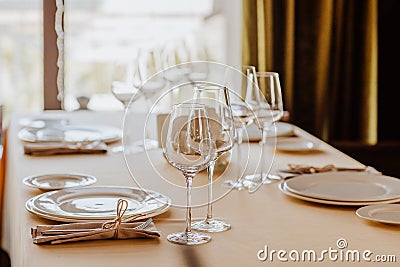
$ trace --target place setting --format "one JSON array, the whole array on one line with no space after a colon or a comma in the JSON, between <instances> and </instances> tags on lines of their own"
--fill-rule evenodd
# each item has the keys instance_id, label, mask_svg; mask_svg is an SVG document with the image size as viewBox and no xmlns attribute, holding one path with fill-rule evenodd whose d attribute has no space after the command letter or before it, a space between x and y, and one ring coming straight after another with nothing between
<instances>
[{"instance_id":1,"label":"place setting","mask_svg":"<svg viewBox=\"0 0 400 267\"><path fill-rule=\"evenodd\" d=\"M400 180L397 178L383 175L372 167L360 168L340 168L330 164L322 167L305 166L297 165L289 165L288 170L281 170L282 174L285 172L289 174L279 185L279 188L285 195L306 201L323 204L349 206L363 206L368 205L400 202Z\"/></svg>"},{"instance_id":2,"label":"place setting","mask_svg":"<svg viewBox=\"0 0 400 267\"><path fill-rule=\"evenodd\" d=\"M23 126L18 132L17 136L23 143L25 154L35 156L43 156L65 154L84 154L107 153L108 149L108 144L113 143L120 140L122 136L122 130L118 128L101 124L72 124L67 120L62 118L48 117L38 118L24 118L20 120L20 125Z\"/></svg>"},{"instance_id":3,"label":"place setting","mask_svg":"<svg viewBox=\"0 0 400 267\"><path fill-rule=\"evenodd\" d=\"M165 212L171 207L171 198L157 192L140 188L111 186L95 186L87 187L83 185L72 187L66 182L63 189L49 190L26 201L25 206L27 211L42 218L62 223L53 225L39 225L31 228L32 239L35 244L58 244L69 242L108 239L149 238L157 238L161 235L153 223L152 218ZM46 177L41 176L42 180L31 177L24 178L24 184L31 186L37 183L47 184ZM95 178L89 176L85 178ZM50 184L55 183L51 180Z\"/></svg>"}]
</instances>

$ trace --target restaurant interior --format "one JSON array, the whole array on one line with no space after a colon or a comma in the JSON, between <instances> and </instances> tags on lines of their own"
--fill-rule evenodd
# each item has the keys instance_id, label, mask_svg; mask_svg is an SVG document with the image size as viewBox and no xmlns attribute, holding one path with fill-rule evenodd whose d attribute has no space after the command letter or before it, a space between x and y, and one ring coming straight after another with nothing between
<instances>
[{"instance_id":1,"label":"restaurant interior","mask_svg":"<svg viewBox=\"0 0 400 267\"><path fill-rule=\"evenodd\" d=\"M400 187L396 182L400 175L400 134L396 132L397 82L400 40L395 33L400 21L400 0L201 0L0 0L0 208L1 266L110 266L126 266L136 259L139 264L171 266L257 266L264 261L285 265L280 256L267 253L266 243L291 253L280 255L292 264L299 263L291 258L293 249L310 249L321 250L337 240L338 251L346 251L347 245L353 249L369 249L388 257L397 252L400 210L394 203L400 202ZM184 140L174 133L176 125L185 115ZM113 198L112 213L99 205L106 197ZM112 241L106 240L60 243L84 240L96 232L97 239L133 239ZM97 196L99 202L88 208L78 197L92 199ZM392 205L380 218L374 205ZM231 128L221 140L213 140L224 128L230 122ZM76 234L75 223L95 228ZM141 195L148 190L158 205ZM224 105L210 103L209 98L215 92L216 100ZM324 264L332 266L340 263L324 258ZM320 183L310 181L313 175L321 175ZM361 179L368 175L377 179L369 183ZM69 188L67 179L82 183ZM339 240L350 241L345 247L339 247ZM51 188L52 183L64 183L63 187ZM387 241L379 253L377 243ZM301 243L313 230L311 240ZM73 200L63 206L61 198ZM40 178L49 188L40 188ZM297 222L303 231L292 228ZM52 236L51 230L62 234Z\"/></svg>"}]
</instances>

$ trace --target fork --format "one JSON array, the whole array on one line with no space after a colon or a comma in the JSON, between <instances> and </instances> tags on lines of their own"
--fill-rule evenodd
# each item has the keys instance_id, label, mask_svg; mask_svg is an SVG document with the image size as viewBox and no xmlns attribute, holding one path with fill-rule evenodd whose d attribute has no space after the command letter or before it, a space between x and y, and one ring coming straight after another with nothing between
<instances>
[{"instance_id":1,"label":"fork","mask_svg":"<svg viewBox=\"0 0 400 267\"><path fill-rule=\"evenodd\" d=\"M149 226L153 221L152 218L147 219L145 222L144 222L137 226L132 229L136 230L143 230Z\"/></svg>"}]
</instances>

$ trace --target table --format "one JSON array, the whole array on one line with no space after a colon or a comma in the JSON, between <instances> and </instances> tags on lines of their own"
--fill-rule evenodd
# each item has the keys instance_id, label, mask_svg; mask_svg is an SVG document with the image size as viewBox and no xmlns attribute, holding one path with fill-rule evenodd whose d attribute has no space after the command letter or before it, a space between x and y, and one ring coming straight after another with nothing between
<instances>
[{"instance_id":1,"label":"table","mask_svg":"<svg viewBox=\"0 0 400 267\"><path fill-rule=\"evenodd\" d=\"M364 221L355 215L355 207L330 206L306 202L288 197L278 190L278 183L264 185L255 194L250 194L246 191L232 191L214 204L214 216L224 218L232 224L232 229L226 232L211 234L213 239L210 243L198 246L188 247L169 243L166 239L166 234L184 229L184 209L173 208L156 218L155 223L162 236L155 240L110 240L75 243L54 246L33 244L30 235L30 228L36 225L56 223L38 217L26 211L24 207L25 201L42 192L25 186L21 182L24 177L37 173L66 172L82 172L94 175L98 178L97 185L136 186L131 177L122 154L80 155L41 157L24 156L21 143L17 136L19 115L14 115L11 119L8 138L6 190L3 223L2 245L9 253L14 267L24 266L57 267L72 266L216 266L260 266L270 264L281 266L299 264L299 262L283 262L277 258L278 252L265 261L259 260L265 256L264 250L268 246L268 252L284 250L288 253L294 250L302 252L314 249L318 254L324 250L338 249L336 242L340 239L346 239L349 250L372 251L372 258L377 255L396 255L400 246L400 232L397 227ZM330 164L347 167L364 167L360 163L301 129L296 127L297 134L321 142L323 152L304 154L276 153L273 170L284 167L289 163L305 163L319 166ZM113 112L88 112L60 112L74 122L103 123L121 127L122 114ZM315 264L326 266L363 266L366 262L349 262L338 260L331 260L326 253L324 260ZM173 174L184 184L181 174L168 165L162 157L160 151L154 151L164 169ZM141 163L145 157L134 156L135 166L139 166L137 170L143 177L153 177ZM193 216L198 218L205 215L205 206L194 209ZM157 187L159 179L148 179L148 186ZM177 195L171 192L171 199L184 199L184 194ZM213 188L217 194L224 189L216 184ZM300 263L308 267L310 262L306 260ZM256 149L257 144L252 144L249 149Z\"/></svg>"}]
</instances>

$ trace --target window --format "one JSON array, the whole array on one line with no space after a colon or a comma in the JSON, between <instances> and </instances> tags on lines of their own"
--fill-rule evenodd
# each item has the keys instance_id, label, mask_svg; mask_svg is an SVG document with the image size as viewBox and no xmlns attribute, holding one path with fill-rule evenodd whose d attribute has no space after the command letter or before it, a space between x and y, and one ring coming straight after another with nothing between
<instances>
[{"instance_id":1,"label":"window","mask_svg":"<svg viewBox=\"0 0 400 267\"><path fill-rule=\"evenodd\" d=\"M64 27L65 35L65 73L64 77L65 91L64 109L72 110L78 107L76 97L80 95L87 95L91 98L89 109L122 109L121 103L114 99L110 93L113 62L120 58L135 58L140 51L151 49L158 50L161 55L161 69L179 63L196 60L208 60L227 63L226 48L227 44L226 15L220 11L221 3L216 4L214 0L146 0L97 0L93 1L71 0L65 0L65 23ZM230 4L239 1L229 1Z\"/></svg>"},{"instance_id":2,"label":"window","mask_svg":"<svg viewBox=\"0 0 400 267\"><path fill-rule=\"evenodd\" d=\"M38 111L43 110L43 21L42 0L0 0L0 102L4 105L5 111L5 120L10 112L27 112Z\"/></svg>"}]
</instances>

